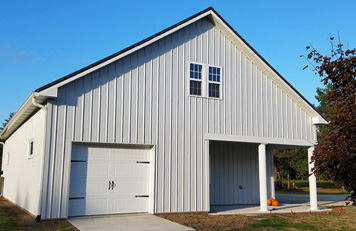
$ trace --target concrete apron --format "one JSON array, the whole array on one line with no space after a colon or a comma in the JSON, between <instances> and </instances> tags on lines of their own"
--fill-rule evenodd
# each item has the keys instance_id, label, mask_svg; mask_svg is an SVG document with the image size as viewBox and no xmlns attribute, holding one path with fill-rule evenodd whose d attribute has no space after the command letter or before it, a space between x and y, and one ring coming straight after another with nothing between
<instances>
[{"instance_id":1,"label":"concrete apron","mask_svg":"<svg viewBox=\"0 0 356 231\"><path fill-rule=\"evenodd\" d=\"M116 231L126 230L149 231L190 231L194 229L178 224L150 214L126 214L124 215L112 215L94 216L78 217L67 219L70 223L80 230L85 231L96 231L100 230L111 231L115 230Z\"/></svg>"},{"instance_id":2,"label":"concrete apron","mask_svg":"<svg viewBox=\"0 0 356 231\"><path fill-rule=\"evenodd\" d=\"M221 206L211 206L211 210L210 215L229 215L238 214L242 215L247 214L255 214L264 213L266 214L271 212L272 210L272 213L291 213L292 210L294 214L295 213L305 213L309 212L310 208L309 204L281 204L277 207L268 206L268 212L260 212L259 209L260 209L259 205L243 205ZM325 208L319 208L319 210L317 211L311 211L314 212L325 212L328 210Z\"/></svg>"},{"instance_id":3,"label":"concrete apron","mask_svg":"<svg viewBox=\"0 0 356 231\"><path fill-rule=\"evenodd\" d=\"M309 195L305 194L276 194L276 198L280 201L280 206L276 207L268 206L269 211L264 213L270 213L272 210L272 213L291 213L292 210L294 214L295 213L310 212ZM230 206L211 206L211 210L210 214L213 215L242 214L259 214L260 205L232 205ZM336 195L318 194L318 201L319 211L311 211L314 212L326 212L331 205L336 206L345 206L344 198L348 195L346 194Z\"/></svg>"}]
</instances>

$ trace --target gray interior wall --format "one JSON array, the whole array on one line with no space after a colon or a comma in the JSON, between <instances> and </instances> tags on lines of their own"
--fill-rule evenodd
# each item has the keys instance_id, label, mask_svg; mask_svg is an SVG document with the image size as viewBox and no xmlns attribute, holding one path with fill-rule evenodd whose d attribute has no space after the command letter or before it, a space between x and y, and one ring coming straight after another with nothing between
<instances>
[{"instance_id":1,"label":"gray interior wall","mask_svg":"<svg viewBox=\"0 0 356 231\"><path fill-rule=\"evenodd\" d=\"M210 144L210 204L215 205L251 204L259 204L259 180L258 157L258 145L256 144L225 142L216 142L212 141Z\"/></svg>"},{"instance_id":2,"label":"gray interior wall","mask_svg":"<svg viewBox=\"0 0 356 231\"><path fill-rule=\"evenodd\" d=\"M58 98L49 102L48 117L49 125L45 166L42 211L42 218L62 218L67 216L71 150L72 141L152 144L156 146L155 212L207 211L209 204L208 192L204 189L208 187L208 178L205 173L208 159L205 153L203 135L208 133L215 134L241 135L313 140L311 117L247 57L218 29L206 19L202 19L130 55L64 86L58 89ZM189 74L189 61L222 66L222 99L211 99L200 97L188 96Z\"/></svg>"}]
</instances>

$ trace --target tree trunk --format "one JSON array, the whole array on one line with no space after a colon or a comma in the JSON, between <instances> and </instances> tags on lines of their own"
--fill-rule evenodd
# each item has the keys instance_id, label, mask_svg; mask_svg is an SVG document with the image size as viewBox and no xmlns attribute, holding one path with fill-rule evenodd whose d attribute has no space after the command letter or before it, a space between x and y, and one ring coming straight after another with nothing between
<instances>
[{"instance_id":1,"label":"tree trunk","mask_svg":"<svg viewBox=\"0 0 356 231\"><path fill-rule=\"evenodd\" d=\"M278 181L278 173L276 163L274 163L274 183L276 188L278 189L279 188Z\"/></svg>"},{"instance_id":2,"label":"tree trunk","mask_svg":"<svg viewBox=\"0 0 356 231\"><path fill-rule=\"evenodd\" d=\"M287 177L288 183L287 188L290 189L290 173L288 169L288 173Z\"/></svg>"}]
</instances>

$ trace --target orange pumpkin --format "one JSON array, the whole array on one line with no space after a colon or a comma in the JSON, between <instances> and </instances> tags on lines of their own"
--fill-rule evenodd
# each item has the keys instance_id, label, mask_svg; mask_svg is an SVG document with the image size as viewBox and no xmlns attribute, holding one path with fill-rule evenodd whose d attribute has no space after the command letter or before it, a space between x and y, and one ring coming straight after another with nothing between
<instances>
[{"instance_id":1,"label":"orange pumpkin","mask_svg":"<svg viewBox=\"0 0 356 231\"><path fill-rule=\"evenodd\" d=\"M272 206L279 206L279 202L277 200L273 200L272 202Z\"/></svg>"},{"instance_id":2,"label":"orange pumpkin","mask_svg":"<svg viewBox=\"0 0 356 231\"><path fill-rule=\"evenodd\" d=\"M267 205L270 206L272 205L272 199L268 199L267 201Z\"/></svg>"}]
</instances>

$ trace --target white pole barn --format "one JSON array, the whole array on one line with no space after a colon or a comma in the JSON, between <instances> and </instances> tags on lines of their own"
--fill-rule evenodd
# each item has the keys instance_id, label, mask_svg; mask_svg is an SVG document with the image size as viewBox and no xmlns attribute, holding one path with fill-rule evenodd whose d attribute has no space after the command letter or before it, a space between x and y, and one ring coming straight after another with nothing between
<instances>
[{"instance_id":1,"label":"white pole barn","mask_svg":"<svg viewBox=\"0 0 356 231\"><path fill-rule=\"evenodd\" d=\"M212 205L260 204L260 212L268 212L267 198L275 196L273 178L273 150L278 148L309 147L309 159L317 142L316 125L328 123L323 116L270 65L211 7L142 41L84 68L37 89L30 95L1 133L0 140L5 143L3 167L4 173L4 197L42 219L66 218L70 216L144 212L153 213L188 212L209 212ZM311 210L317 210L316 181L315 176L310 175Z\"/></svg>"}]
</instances>

